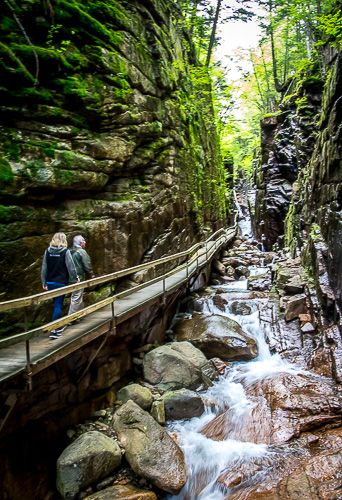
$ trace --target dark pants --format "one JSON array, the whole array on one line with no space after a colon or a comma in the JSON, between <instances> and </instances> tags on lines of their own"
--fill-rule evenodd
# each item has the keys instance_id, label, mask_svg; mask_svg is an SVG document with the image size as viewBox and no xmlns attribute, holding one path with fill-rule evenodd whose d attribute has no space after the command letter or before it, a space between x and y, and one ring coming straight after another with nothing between
<instances>
[{"instance_id":1,"label":"dark pants","mask_svg":"<svg viewBox=\"0 0 342 500\"><path fill-rule=\"evenodd\" d=\"M64 298L66 296L62 295L64 296L55 297L53 300L53 306L52 321L59 319L62 315L62 310ZM58 283L47 283L48 291L53 290L66 286L66 284Z\"/></svg>"}]
</instances>

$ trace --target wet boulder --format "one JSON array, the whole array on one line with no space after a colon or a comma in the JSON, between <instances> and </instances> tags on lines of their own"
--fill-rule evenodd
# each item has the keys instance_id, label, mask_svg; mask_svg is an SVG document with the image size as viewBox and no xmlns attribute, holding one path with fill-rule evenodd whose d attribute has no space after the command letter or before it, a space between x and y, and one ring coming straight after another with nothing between
<instances>
[{"instance_id":1,"label":"wet boulder","mask_svg":"<svg viewBox=\"0 0 342 500\"><path fill-rule=\"evenodd\" d=\"M226 271L225 267L223 264L223 263L216 259L213 259L212 264L212 268L213 272L219 274L219 275L224 276Z\"/></svg>"},{"instance_id":2,"label":"wet boulder","mask_svg":"<svg viewBox=\"0 0 342 500\"><path fill-rule=\"evenodd\" d=\"M264 291L269 290L271 286L271 275L269 271L266 271L261 274L250 276L248 278L247 286L249 290L253 290Z\"/></svg>"},{"instance_id":3,"label":"wet boulder","mask_svg":"<svg viewBox=\"0 0 342 500\"><path fill-rule=\"evenodd\" d=\"M143 410L131 400L118 409L114 415L113 426L118 435L120 441L125 450L125 457L134 472L140 476L149 480L156 486L162 490L174 494L178 493L185 483L187 478L187 472L183 453L179 446L173 441L165 429L158 424L151 415Z\"/></svg>"},{"instance_id":4,"label":"wet boulder","mask_svg":"<svg viewBox=\"0 0 342 500\"><path fill-rule=\"evenodd\" d=\"M150 409L153 402L153 397L151 391L147 388L135 383L134 384L130 384L120 389L117 394L117 399L125 403L126 402L131 399L143 409L148 411Z\"/></svg>"},{"instance_id":5,"label":"wet boulder","mask_svg":"<svg viewBox=\"0 0 342 500\"><path fill-rule=\"evenodd\" d=\"M240 265L235 268L235 272L237 277L246 276L250 275L249 274L249 271L247 266Z\"/></svg>"},{"instance_id":6,"label":"wet boulder","mask_svg":"<svg viewBox=\"0 0 342 500\"><path fill-rule=\"evenodd\" d=\"M173 391L169 391L164 394L162 398L164 403L165 415L168 420L172 420L187 419L200 416L204 411L204 404L200 395L196 392L184 389Z\"/></svg>"},{"instance_id":7,"label":"wet boulder","mask_svg":"<svg viewBox=\"0 0 342 500\"><path fill-rule=\"evenodd\" d=\"M232 314L239 315L250 315L252 311L252 310L251 306L244 302L236 301L235 301L231 303L230 308Z\"/></svg>"},{"instance_id":8,"label":"wet boulder","mask_svg":"<svg viewBox=\"0 0 342 500\"><path fill-rule=\"evenodd\" d=\"M156 385L163 390L167 390L184 388L196 389L201 383L201 368L206 364L207 360L202 352L189 342L173 342L172 344L161 346L151 351L144 357L143 364L143 371L145 380L152 384Z\"/></svg>"},{"instance_id":9,"label":"wet boulder","mask_svg":"<svg viewBox=\"0 0 342 500\"><path fill-rule=\"evenodd\" d=\"M62 452L57 462L57 488L62 498L72 499L76 498L79 492L91 484L105 477L114 471L121 464L121 451L118 443L114 440L97 431L89 431L80 436Z\"/></svg>"},{"instance_id":10,"label":"wet boulder","mask_svg":"<svg viewBox=\"0 0 342 500\"><path fill-rule=\"evenodd\" d=\"M222 295L223 294L215 294L217 295L213 296L212 300L215 306L219 309L224 312L226 308L226 306L228 302Z\"/></svg>"},{"instance_id":11,"label":"wet boulder","mask_svg":"<svg viewBox=\"0 0 342 500\"><path fill-rule=\"evenodd\" d=\"M202 368L202 377L203 381L206 385L208 387L212 386L214 382L218 380L220 376L224 374L226 370L230 363L222 361L220 358L211 358Z\"/></svg>"},{"instance_id":12,"label":"wet boulder","mask_svg":"<svg viewBox=\"0 0 342 500\"><path fill-rule=\"evenodd\" d=\"M225 266L230 266L234 268L235 268L239 266L247 266L248 264L248 260L237 256L230 256L232 257L224 258L222 261Z\"/></svg>"},{"instance_id":13,"label":"wet boulder","mask_svg":"<svg viewBox=\"0 0 342 500\"><path fill-rule=\"evenodd\" d=\"M200 314L194 314L192 318L183 320L177 324L175 331L177 341L188 341L203 352L209 358L218 357L226 361L238 360L247 360L252 359L257 356L257 346L256 341L245 333L237 322L224 316L217 314L207 316Z\"/></svg>"},{"instance_id":14,"label":"wet boulder","mask_svg":"<svg viewBox=\"0 0 342 500\"><path fill-rule=\"evenodd\" d=\"M157 496L153 491L143 490L134 486L130 484L116 484L114 485L87 496L84 500L118 500L122 499L129 500L157 500Z\"/></svg>"}]
</instances>

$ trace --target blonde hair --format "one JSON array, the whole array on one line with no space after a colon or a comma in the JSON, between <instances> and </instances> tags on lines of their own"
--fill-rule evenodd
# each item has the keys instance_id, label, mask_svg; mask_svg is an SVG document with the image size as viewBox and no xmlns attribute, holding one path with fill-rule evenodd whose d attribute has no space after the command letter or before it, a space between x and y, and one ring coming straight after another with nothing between
<instances>
[{"instance_id":1,"label":"blonde hair","mask_svg":"<svg viewBox=\"0 0 342 500\"><path fill-rule=\"evenodd\" d=\"M50 246L53 247L66 247L68 246L67 239L65 233L64 233L58 232L60 233L55 233L50 242Z\"/></svg>"}]
</instances>

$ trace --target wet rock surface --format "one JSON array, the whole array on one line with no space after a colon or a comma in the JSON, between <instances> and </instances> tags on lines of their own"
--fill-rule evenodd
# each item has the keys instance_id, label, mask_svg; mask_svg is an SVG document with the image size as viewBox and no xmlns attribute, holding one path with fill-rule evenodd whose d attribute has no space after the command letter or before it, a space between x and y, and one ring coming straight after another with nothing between
<instances>
[{"instance_id":1,"label":"wet rock surface","mask_svg":"<svg viewBox=\"0 0 342 500\"><path fill-rule=\"evenodd\" d=\"M192 318L183 320L177 324L175 331L177 341L188 341L203 352L207 358L218 357L226 361L230 361L235 359L244 360L254 358L257 354L257 346L255 340L247 335L238 323L233 320L226 317L215 314L208 316L198 314L194 314Z\"/></svg>"},{"instance_id":2,"label":"wet rock surface","mask_svg":"<svg viewBox=\"0 0 342 500\"><path fill-rule=\"evenodd\" d=\"M183 388L193 388L198 387L201 383L201 368L206 364L207 360L203 353L189 342L176 342L172 344L159 347L151 351L144 357L143 364L144 377L149 383L154 384L165 390Z\"/></svg>"},{"instance_id":3,"label":"wet rock surface","mask_svg":"<svg viewBox=\"0 0 342 500\"><path fill-rule=\"evenodd\" d=\"M114 417L113 426L117 433L120 441L125 450L125 457L134 471L141 476L148 479L155 485L165 491L172 493L177 493L185 483L187 475L183 452L167 433L151 416L132 401L128 401L115 413Z\"/></svg>"},{"instance_id":4,"label":"wet rock surface","mask_svg":"<svg viewBox=\"0 0 342 500\"><path fill-rule=\"evenodd\" d=\"M78 493L87 486L107 476L115 470L121 464L121 450L116 441L97 431L90 431L83 434L64 450L57 462L57 488L62 497L72 499L77 498Z\"/></svg>"}]
</instances>

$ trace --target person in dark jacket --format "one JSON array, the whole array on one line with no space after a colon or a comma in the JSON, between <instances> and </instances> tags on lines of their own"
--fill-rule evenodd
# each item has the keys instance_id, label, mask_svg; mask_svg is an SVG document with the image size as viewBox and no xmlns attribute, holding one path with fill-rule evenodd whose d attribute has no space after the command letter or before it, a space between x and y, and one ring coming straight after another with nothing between
<instances>
[{"instance_id":1,"label":"person in dark jacket","mask_svg":"<svg viewBox=\"0 0 342 500\"><path fill-rule=\"evenodd\" d=\"M91 278L95 277L93 270L91 261L90 257L85 249L86 245L86 239L81 235L76 235L73 239L73 245L70 250L80 281L84 281L87 277ZM83 299L84 289L80 289L72 292L69 310L68 315L76 312L80 310L84 307Z\"/></svg>"},{"instance_id":2,"label":"person in dark jacket","mask_svg":"<svg viewBox=\"0 0 342 500\"><path fill-rule=\"evenodd\" d=\"M44 253L41 271L41 277L42 285L44 290L54 290L75 282L79 281L75 265L70 252L67 247L67 239L65 233L56 233L53 237L48 248ZM62 308L65 295L53 298L53 304L52 321L59 319L62 315ZM58 338L61 334L65 327L50 331L50 338Z\"/></svg>"}]
</instances>

